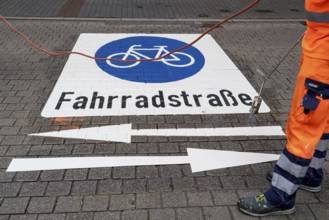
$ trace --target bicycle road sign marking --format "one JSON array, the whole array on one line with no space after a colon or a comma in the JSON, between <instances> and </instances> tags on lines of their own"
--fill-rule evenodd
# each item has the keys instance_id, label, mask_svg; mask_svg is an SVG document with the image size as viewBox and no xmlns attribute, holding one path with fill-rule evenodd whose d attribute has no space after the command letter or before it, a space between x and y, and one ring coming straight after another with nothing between
<instances>
[{"instance_id":1,"label":"bicycle road sign marking","mask_svg":"<svg viewBox=\"0 0 329 220\"><path fill-rule=\"evenodd\" d=\"M120 57L118 59L129 61L128 56L132 56L134 60L149 59L156 59L170 52L166 48L169 46L155 46L152 48L141 48L141 45L134 45L130 46L127 52L121 52L112 54L107 57L107 58L112 59L116 57ZM193 65L195 62L195 58L192 56L186 53L180 52L176 52L173 54L169 55L169 56L159 60L153 60L149 62L162 62L167 65L170 66L183 68L181 67L187 67ZM117 62L115 65L115 61L107 60L106 62L111 66L117 68L130 68L135 66L141 63L143 61L138 61L126 64L126 63L121 62ZM153 50L157 51L156 55L154 57L150 57L137 51L153 51ZM181 60L178 56L178 55L189 58L187 62L182 62L183 58Z\"/></svg>"},{"instance_id":2,"label":"bicycle road sign marking","mask_svg":"<svg viewBox=\"0 0 329 220\"><path fill-rule=\"evenodd\" d=\"M74 55L70 56L41 114L44 117L74 117L97 116L144 115L220 114L249 113L250 106L253 98L257 93L240 71L210 35L207 35L188 49L178 52L158 61L124 63L113 61L97 61ZM195 40L200 35L194 34L81 34L73 50L96 56L124 59L129 60L155 58ZM264 113L270 110L263 101L260 112Z\"/></svg>"},{"instance_id":3,"label":"bicycle road sign marking","mask_svg":"<svg viewBox=\"0 0 329 220\"><path fill-rule=\"evenodd\" d=\"M123 62L108 60L97 60L96 63L103 71L115 77L133 82L150 83L164 83L178 81L192 76L200 71L203 67L205 62L204 57L200 51L192 46L183 51L177 52L159 60L143 62L139 61L133 62ZM133 36L109 42L98 49L95 55L97 57L124 60L136 60L158 58L170 52L171 51L186 45L186 43L178 40L156 36Z\"/></svg>"}]
</instances>

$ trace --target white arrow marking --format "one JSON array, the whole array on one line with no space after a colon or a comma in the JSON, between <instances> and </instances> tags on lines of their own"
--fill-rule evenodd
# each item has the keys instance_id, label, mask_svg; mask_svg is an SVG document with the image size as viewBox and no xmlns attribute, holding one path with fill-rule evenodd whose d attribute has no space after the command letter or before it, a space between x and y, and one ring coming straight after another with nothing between
<instances>
[{"instance_id":1,"label":"white arrow marking","mask_svg":"<svg viewBox=\"0 0 329 220\"><path fill-rule=\"evenodd\" d=\"M70 138L92 140L109 141L118 142L122 142L131 143L131 136L265 136L283 136L284 134L280 126L271 126L249 127L216 128L199 128L169 129L148 129L132 130L131 124L123 124L121 125L114 125L97 127L67 130L50 132L31 134L30 135L36 136L53 137Z\"/></svg>"},{"instance_id":2,"label":"white arrow marking","mask_svg":"<svg viewBox=\"0 0 329 220\"><path fill-rule=\"evenodd\" d=\"M72 169L85 168L110 167L133 166L162 165L185 164L190 164L192 172L197 172L223 168L232 167L278 160L279 155L271 154L227 151L187 148L188 156L151 156L103 157L78 157L56 158L37 158L17 159L13 159L6 172L30 171L45 170Z\"/></svg>"}]
</instances>

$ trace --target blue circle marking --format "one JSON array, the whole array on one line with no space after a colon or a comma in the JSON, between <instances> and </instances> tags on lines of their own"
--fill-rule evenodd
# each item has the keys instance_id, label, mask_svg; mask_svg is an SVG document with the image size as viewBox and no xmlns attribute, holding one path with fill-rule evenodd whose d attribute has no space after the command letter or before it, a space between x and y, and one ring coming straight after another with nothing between
<instances>
[{"instance_id":1,"label":"blue circle marking","mask_svg":"<svg viewBox=\"0 0 329 220\"><path fill-rule=\"evenodd\" d=\"M150 83L164 83L178 81L192 76L198 73L203 67L205 63L205 59L202 53L196 48L191 46L181 51L177 52L158 61L134 62L127 62L96 60L97 65L105 72L115 77L133 82ZM159 57L171 51L186 45L186 43L175 39L161 37L147 36L136 36L134 37L129 37L113 41L106 44L99 48L95 55L96 57L105 58L110 58L124 60L133 60L153 58Z\"/></svg>"}]
</instances>

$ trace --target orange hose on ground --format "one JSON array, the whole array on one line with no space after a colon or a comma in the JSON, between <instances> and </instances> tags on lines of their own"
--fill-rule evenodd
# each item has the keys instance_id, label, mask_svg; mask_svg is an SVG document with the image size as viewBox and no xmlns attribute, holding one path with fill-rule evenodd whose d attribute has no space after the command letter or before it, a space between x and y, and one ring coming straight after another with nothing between
<instances>
[{"instance_id":1,"label":"orange hose on ground","mask_svg":"<svg viewBox=\"0 0 329 220\"><path fill-rule=\"evenodd\" d=\"M74 119L63 117L59 118L53 118L52 121L57 123L68 128L73 129L80 129L80 126L70 124L67 122L80 121L84 121L84 119L78 119L80 120Z\"/></svg>"},{"instance_id":2,"label":"orange hose on ground","mask_svg":"<svg viewBox=\"0 0 329 220\"><path fill-rule=\"evenodd\" d=\"M50 51L39 46L38 46L34 43L25 35L10 24L4 17L0 15L0 19L13 31L18 34L30 45L35 49L40 51L51 56L57 57L59 56L68 55L72 54L79 55L92 59L97 60L110 60L124 62L132 62L149 61L153 61L162 59L174 53L182 50L187 48L191 46L197 42L207 34L216 28L220 26L230 20L238 16L253 7L261 1L259 0L255 0L255 1L240 11L228 17L220 22L217 23L206 31L193 41L191 43L187 44L184 46L176 49L160 57L156 58L149 59L127 60L123 60L112 58L99 58L82 53L78 52L70 51L61 52L57 53ZM67 123L67 118L54 118L53 121L73 129L78 129L81 127L79 126L74 126Z\"/></svg>"},{"instance_id":3,"label":"orange hose on ground","mask_svg":"<svg viewBox=\"0 0 329 220\"><path fill-rule=\"evenodd\" d=\"M238 16L253 7L261 1L259 0L255 0L255 1L243 9L236 13L232 15L217 23L206 31L200 35L200 36L190 43L182 47L176 49L157 58L145 59L128 60L124 60L113 58L101 58L82 53L81 52L67 51L56 53L43 48L38 46L34 43L25 35L21 32L12 26L4 17L0 15L0 19L13 31L18 34L28 43L35 49L47 54L55 57L72 54L79 55L92 59L97 60L108 60L124 62L133 62L148 61L152 61L159 60L171 55L176 52L183 50L193 45L197 42L207 34L216 28L220 26L230 20Z\"/></svg>"}]
</instances>

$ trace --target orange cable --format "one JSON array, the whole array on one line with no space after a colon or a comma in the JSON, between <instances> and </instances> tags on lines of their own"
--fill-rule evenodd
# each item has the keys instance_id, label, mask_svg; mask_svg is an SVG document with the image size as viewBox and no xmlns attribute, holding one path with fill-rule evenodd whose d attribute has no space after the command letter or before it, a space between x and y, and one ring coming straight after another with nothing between
<instances>
[{"instance_id":1,"label":"orange cable","mask_svg":"<svg viewBox=\"0 0 329 220\"><path fill-rule=\"evenodd\" d=\"M91 59L98 60L108 60L124 62L132 62L149 61L153 61L162 59L184 49L185 49L193 45L210 32L221 25L234 18L245 12L260 2L260 0L255 0L255 1L243 9L236 13L232 15L217 23L210 28L193 41L192 42L165 54L157 58L143 59L127 60L123 60L115 58L101 58L82 53L81 52L67 51L56 53L43 48L38 46L31 41L28 37L18 30L11 25L4 17L0 15L0 19L13 31L18 34L28 43L34 48L51 56L55 56L55 57L72 54L80 55Z\"/></svg>"},{"instance_id":2,"label":"orange cable","mask_svg":"<svg viewBox=\"0 0 329 220\"><path fill-rule=\"evenodd\" d=\"M66 121L70 121L72 122L75 120L73 119L71 120L70 118L62 117L60 118L53 118L52 121L57 123L63 126L73 129L80 129L80 126L70 124ZM83 119L80 121L84 121Z\"/></svg>"}]
</instances>

